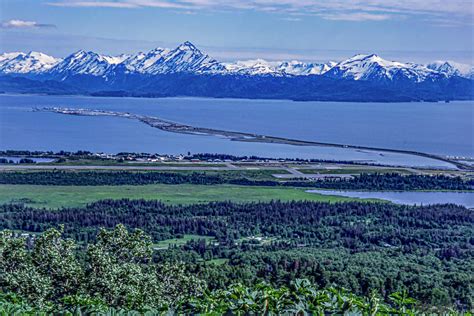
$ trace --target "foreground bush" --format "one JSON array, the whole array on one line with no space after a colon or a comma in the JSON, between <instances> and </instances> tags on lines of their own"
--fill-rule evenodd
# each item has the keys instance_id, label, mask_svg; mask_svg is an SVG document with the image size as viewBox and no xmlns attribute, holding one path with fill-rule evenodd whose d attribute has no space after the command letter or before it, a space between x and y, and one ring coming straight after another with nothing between
<instances>
[{"instance_id":1,"label":"foreground bush","mask_svg":"<svg viewBox=\"0 0 474 316\"><path fill-rule=\"evenodd\" d=\"M204 288L203 282L192 276L185 275L183 266L167 266L152 264L151 259L152 253L150 237L139 230L129 233L123 225L118 225L113 231L101 230L97 237L97 241L82 252L73 240L61 238L61 232L55 229L50 229L34 240L29 248L25 238L17 237L10 231L0 232L0 288L3 293L15 293L31 306L48 309L80 305L110 306L131 309L140 309L147 306L165 308L176 305L178 301L189 299L200 295Z\"/></svg>"},{"instance_id":2,"label":"foreground bush","mask_svg":"<svg viewBox=\"0 0 474 316\"><path fill-rule=\"evenodd\" d=\"M414 315L423 313L414 307L416 302L405 293L395 293L390 296L391 303L384 303L375 293L367 297L359 297L342 290L332 289L318 290L306 280L300 280L295 281L290 287L274 288L264 283L251 288L240 285L234 285L225 290L218 290L195 297L182 300L176 305L172 306L163 305L155 307L144 306L137 310L120 307L109 307L100 300L77 296L64 298L61 305L52 305L41 307L33 306L14 294L0 294L0 315L47 315L51 313L65 315L159 315L188 314L211 315L324 315L332 314L341 315ZM445 310L441 314L448 315L459 315L453 311ZM441 313L434 309L431 313Z\"/></svg>"},{"instance_id":3,"label":"foreground bush","mask_svg":"<svg viewBox=\"0 0 474 316\"><path fill-rule=\"evenodd\" d=\"M389 301L385 302L375 293L363 298L345 291L332 288L319 289L308 281L297 279L287 287L274 287L265 283L252 286L232 285L224 289L208 291L203 281L194 276L186 274L183 265L164 265L153 263L150 237L139 230L128 232L123 225L118 225L113 231L100 230L96 242L81 250L73 240L61 238L61 231L50 229L27 245L26 238L18 237L11 231L0 232L0 315L43 315L51 314L78 315L201 314L209 315L232 314L264 315L277 314L301 315L308 314L399 314L410 315L418 313L416 303L406 292L390 294Z\"/></svg>"}]
</instances>

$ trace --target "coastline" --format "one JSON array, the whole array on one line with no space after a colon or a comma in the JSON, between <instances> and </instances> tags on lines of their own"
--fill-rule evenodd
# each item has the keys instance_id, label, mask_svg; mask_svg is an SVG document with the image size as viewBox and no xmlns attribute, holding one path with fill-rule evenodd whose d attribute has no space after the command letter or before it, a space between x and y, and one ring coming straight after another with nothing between
<instances>
[{"instance_id":1,"label":"coastline","mask_svg":"<svg viewBox=\"0 0 474 316\"><path fill-rule=\"evenodd\" d=\"M48 112L67 115L90 116L108 116L125 118L139 121L154 128L169 132L194 135L219 136L226 138L232 141L248 142L281 144L299 146L315 146L339 148L349 149L364 150L402 154L423 157L448 163L462 170L474 170L474 166L450 159L446 157L417 151L356 145L310 141L265 135L234 131L230 131L192 126L161 119L157 117L135 114L127 112L122 112L86 109L78 109L58 107L44 107L42 108L33 108L33 111Z\"/></svg>"}]
</instances>

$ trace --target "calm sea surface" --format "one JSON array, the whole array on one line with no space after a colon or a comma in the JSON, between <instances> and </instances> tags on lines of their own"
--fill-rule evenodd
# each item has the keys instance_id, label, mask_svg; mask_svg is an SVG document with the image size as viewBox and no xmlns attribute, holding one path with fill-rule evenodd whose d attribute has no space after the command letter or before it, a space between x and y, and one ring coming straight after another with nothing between
<instances>
[{"instance_id":1,"label":"calm sea surface","mask_svg":"<svg viewBox=\"0 0 474 316\"><path fill-rule=\"evenodd\" d=\"M326 195L333 195L357 198L372 198L386 200L399 204L416 205L423 205L443 203L451 203L464 206L470 208L474 208L474 192L411 192L407 191L403 192L380 192L344 191L322 190L309 190L308 192Z\"/></svg>"},{"instance_id":2,"label":"calm sea surface","mask_svg":"<svg viewBox=\"0 0 474 316\"><path fill-rule=\"evenodd\" d=\"M474 156L473 134L474 116L474 102L428 103L344 103L190 98L143 99L135 98L101 98L70 96L42 96L0 95L0 149L59 150L86 150L112 153L123 151L167 153L171 154L208 152L241 155L256 155L268 157L309 158L343 160L347 159L399 165L450 166L441 162L423 158L404 155L321 147L310 147L234 142L219 137L176 134L155 129L136 121L111 117L92 117L70 116L44 112L32 112L30 108L49 106L76 107L138 113L196 126L255 133L291 138L327 142L413 150L444 155Z\"/></svg>"}]
</instances>

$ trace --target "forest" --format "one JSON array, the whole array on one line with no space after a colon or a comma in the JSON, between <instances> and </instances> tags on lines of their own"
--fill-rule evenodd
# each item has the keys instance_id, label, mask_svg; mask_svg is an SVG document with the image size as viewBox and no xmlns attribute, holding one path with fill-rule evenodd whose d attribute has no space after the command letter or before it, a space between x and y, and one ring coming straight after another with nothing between
<instances>
[{"instance_id":1,"label":"forest","mask_svg":"<svg viewBox=\"0 0 474 316\"><path fill-rule=\"evenodd\" d=\"M362 297L344 289L331 286L323 287L306 279L294 279L288 285L276 286L264 281L250 286L237 282L222 289L210 289L200 273L187 270L184 263L172 264L154 259L151 239L141 230L128 231L123 225L118 225L112 230L101 229L94 241L79 250L75 240L63 238L61 229L51 229L36 237L35 244L29 244L24 237L17 237L12 231L1 231L0 239L0 314L41 315L55 314L70 315L137 315L190 314L213 315L261 315L346 314L381 315L392 314L413 315L423 312L434 312L454 315L457 311L442 305L438 308L424 306L411 297L408 291L404 290L388 294L384 297L374 290ZM443 299L443 295L435 294L438 298ZM214 269L214 273L219 273L219 269Z\"/></svg>"},{"instance_id":2,"label":"forest","mask_svg":"<svg viewBox=\"0 0 474 316\"><path fill-rule=\"evenodd\" d=\"M90 245L99 242L96 236L103 228L112 229L123 223L128 229L141 229L155 247L151 259L155 264L173 265L184 262L183 273L198 276L204 282L208 291L225 291L233 283L252 288L263 282L272 288L291 287L295 279L305 279L317 289L343 288L355 295L367 297L374 291L379 294L382 300L389 301L391 293L405 291L418 302L419 309L437 306L451 307L457 310L473 309L474 231L474 216L471 210L455 205L403 206L384 203L336 203L294 202L242 203L222 202L188 205L169 205L156 201L134 200L104 200L79 208L65 208L57 210L38 209L13 204L0 206L0 229L14 231L13 236L23 236L26 246L35 247L38 243L38 234L61 226L63 236L74 241L79 253L86 252ZM190 234L203 237L187 241L183 246L158 247L159 242L173 238L180 238Z\"/></svg>"},{"instance_id":3,"label":"forest","mask_svg":"<svg viewBox=\"0 0 474 316\"><path fill-rule=\"evenodd\" d=\"M195 184L204 185L229 184L255 186L277 186L300 187L311 187L328 189L361 190L474 190L474 180L464 180L459 177L450 177L442 175L431 176L425 175L401 175L396 173L372 174L361 174L349 179L321 179L314 181L297 180L287 181L264 180L252 179L238 175L231 175L209 174L202 172L192 172L188 173L148 171L144 172L128 171L36 171L32 172L0 172L0 184L68 185L92 185L135 185L158 184Z\"/></svg>"},{"instance_id":4,"label":"forest","mask_svg":"<svg viewBox=\"0 0 474 316\"><path fill-rule=\"evenodd\" d=\"M256 315L289 314L377 314L458 313L474 309L474 215L472 210L452 204L413 206L358 201L346 202L279 201L253 202L236 201L171 203L154 200L108 199L78 206L52 208L29 206L21 199L0 205L0 314L96 314L145 313L149 315L176 314L203 314L207 315L234 314ZM126 190L125 186L166 185L173 187L183 184L199 187L229 184L254 190L258 187L311 188L374 190L473 190L473 181L455 177L385 173L362 174L346 179L273 181L268 175L236 172L97 171L8 171L0 173L0 184L14 185L86 187L108 186Z\"/></svg>"}]
</instances>

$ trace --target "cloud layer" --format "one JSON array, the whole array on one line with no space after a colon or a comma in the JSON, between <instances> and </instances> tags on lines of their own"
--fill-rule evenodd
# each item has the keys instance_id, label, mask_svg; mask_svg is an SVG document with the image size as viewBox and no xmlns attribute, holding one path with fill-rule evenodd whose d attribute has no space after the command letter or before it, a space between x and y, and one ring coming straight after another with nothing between
<instances>
[{"instance_id":1,"label":"cloud layer","mask_svg":"<svg viewBox=\"0 0 474 316\"><path fill-rule=\"evenodd\" d=\"M5 21L0 24L2 28L17 29L21 29L42 28L55 28L56 26L52 24L46 24L40 23L33 21L27 21L16 19L10 19L12 20Z\"/></svg>"},{"instance_id":2,"label":"cloud layer","mask_svg":"<svg viewBox=\"0 0 474 316\"><path fill-rule=\"evenodd\" d=\"M291 16L319 16L327 20L360 21L379 21L415 15L420 15L433 21L444 21L461 20L468 24L472 24L474 13L474 7L471 0L372 0L302 0L108 0L104 1L96 0L51 0L47 3L52 6L73 7L97 7L120 8L143 8L148 7L181 10L186 12L204 10L249 10L287 14Z\"/></svg>"}]
</instances>

